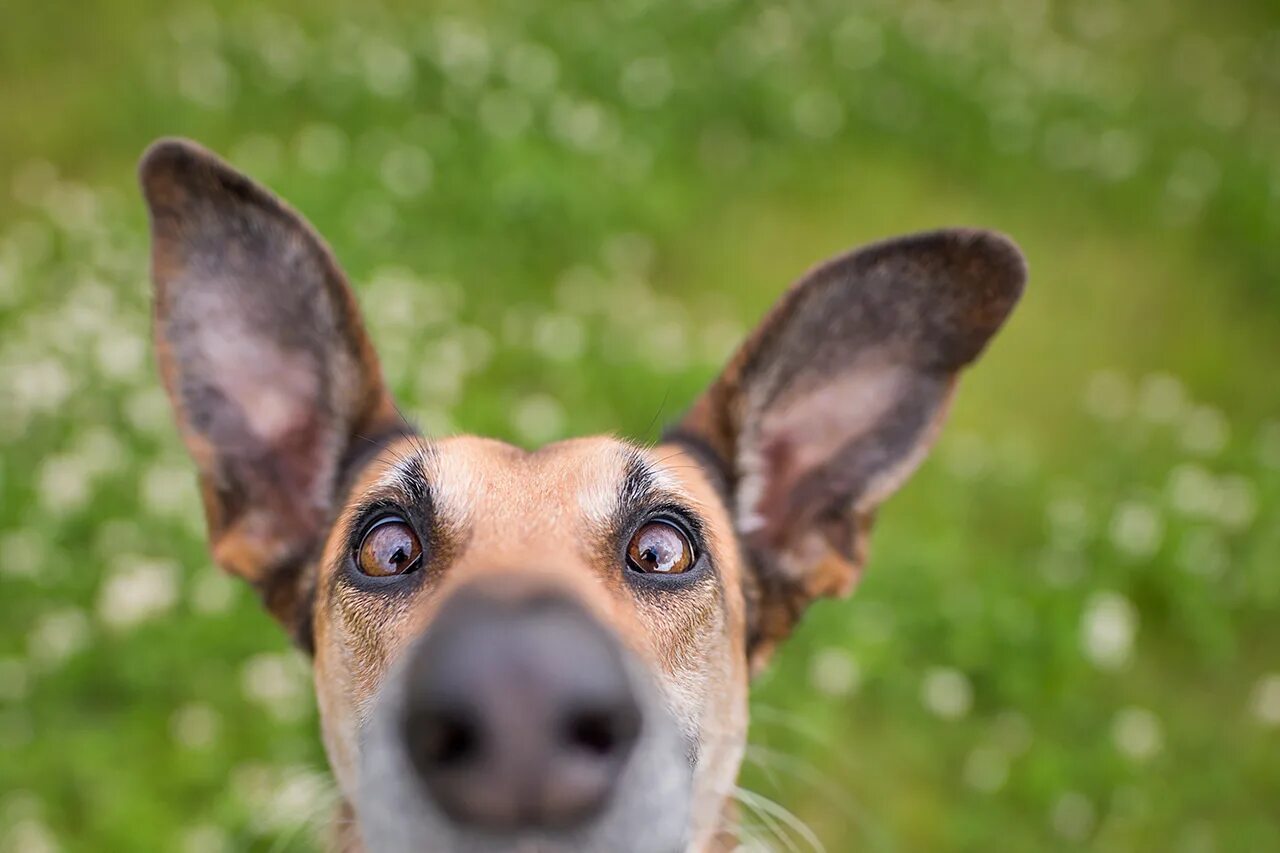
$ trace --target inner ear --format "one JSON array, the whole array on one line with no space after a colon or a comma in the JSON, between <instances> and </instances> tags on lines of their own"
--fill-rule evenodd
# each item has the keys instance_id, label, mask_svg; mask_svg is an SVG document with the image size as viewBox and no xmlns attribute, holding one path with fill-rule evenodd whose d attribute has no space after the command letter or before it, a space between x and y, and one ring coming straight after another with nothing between
<instances>
[{"instance_id":1,"label":"inner ear","mask_svg":"<svg viewBox=\"0 0 1280 853\"><path fill-rule=\"evenodd\" d=\"M812 598L849 591L864 561L867 535L875 508L900 486L921 461L938 434L960 371L974 361L1013 309L1023 289L1026 264L1010 240L989 232L950 229L883 242L838 257L809 272L780 300L671 435L700 443L719 463L730 486L735 523L753 565L759 596L761 649L784 634Z\"/></svg>"},{"instance_id":2,"label":"inner ear","mask_svg":"<svg viewBox=\"0 0 1280 853\"><path fill-rule=\"evenodd\" d=\"M359 444L405 429L386 390L349 286L327 246L302 218L268 192L199 146L180 140L164 140L149 148L140 165L140 180L151 218L155 340L160 369L186 444L198 465L214 558L225 568L257 585L275 615L286 621L295 619L302 571L316 552L334 512L344 468Z\"/></svg>"}]
</instances>

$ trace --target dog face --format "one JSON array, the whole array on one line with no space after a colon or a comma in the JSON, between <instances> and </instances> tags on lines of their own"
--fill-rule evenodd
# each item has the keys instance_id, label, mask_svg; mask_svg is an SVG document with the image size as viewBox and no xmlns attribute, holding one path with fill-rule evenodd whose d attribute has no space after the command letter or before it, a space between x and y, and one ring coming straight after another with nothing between
<instances>
[{"instance_id":1,"label":"dog face","mask_svg":"<svg viewBox=\"0 0 1280 853\"><path fill-rule=\"evenodd\" d=\"M746 685L812 600L849 591L863 566L873 511L913 471L936 436L960 370L974 360L1016 304L1026 275L1020 254L1006 239L986 232L944 230L874 245L815 268L787 293L683 419L653 448L610 438L575 439L530 452L480 437L424 439L402 420L386 389L351 292L327 247L301 218L264 190L191 142L162 141L147 151L139 171L152 222L156 354L184 439L199 471L213 555L221 566L255 585L268 609L312 656L325 743L349 816L348 847L375 850L708 850L732 839L730 797L746 737Z\"/></svg>"}]
</instances>

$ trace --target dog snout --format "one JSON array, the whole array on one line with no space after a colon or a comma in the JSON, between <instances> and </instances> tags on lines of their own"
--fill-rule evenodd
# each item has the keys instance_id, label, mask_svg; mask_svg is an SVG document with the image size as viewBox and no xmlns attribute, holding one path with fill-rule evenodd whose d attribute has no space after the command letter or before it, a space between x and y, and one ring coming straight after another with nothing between
<instances>
[{"instance_id":1,"label":"dog snout","mask_svg":"<svg viewBox=\"0 0 1280 853\"><path fill-rule=\"evenodd\" d=\"M408 756L428 795L448 818L458 824L484 830L566 829L584 823L604 809L642 731L642 709L617 639L580 606L564 597L547 595L520 600L500 599L473 593L449 604L414 650L409 663L404 737Z\"/></svg>"}]
</instances>

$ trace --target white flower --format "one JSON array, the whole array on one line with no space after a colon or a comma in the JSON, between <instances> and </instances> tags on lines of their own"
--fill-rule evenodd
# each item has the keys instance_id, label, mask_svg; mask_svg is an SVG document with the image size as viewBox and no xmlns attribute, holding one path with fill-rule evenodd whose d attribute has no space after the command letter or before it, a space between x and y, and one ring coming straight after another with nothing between
<instances>
[{"instance_id":1,"label":"white flower","mask_svg":"<svg viewBox=\"0 0 1280 853\"><path fill-rule=\"evenodd\" d=\"M1207 406L1197 406L1188 414L1183 423L1180 435L1180 439L1184 448L1193 453L1206 456L1219 454L1226 446L1229 438L1229 425L1225 416L1220 410Z\"/></svg>"},{"instance_id":2,"label":"white flower","mask_svg":"<svg viewBox=\"0 0 1280 853\"><path fill-rule=\"evenodd\" d=\"M349 146L347 138L343 131L333 125L316 123L305 126L299 133L296 142L299 164L305 169L317 174L329 174L341 167L346 158Z\"/></svg>"},{"instance_id":3,"label":"white flower","mask_svg":"<svg viewBox=\"0 0 1280 853\"><path fill-rule=\"evenodd\" d=\"M230 104L236 88L236 77L228 63L214 51L204 48L184 50L181 55L176 78L177 90L181 96L199 106L211 109L220 109Z\"/></svg>"},{"instance_id":4,"label":"white flower","mask_svg":"<svg viewBox=\"0 0 1280 853\"><path fill-rule=\"evenodd\" d=\"M375 37L367 39L361 46L361 59L365 83L370 92L384 98L396 98L405 94L413 83L415 68L410 54L397 45L389 41Z\"/></svg>"},{"instance_id":5,"label":"white flower","mask_svg":"<svg viewBox=\"0 0 1280 853\"><path fill-rule=\"evenodd\" d=\"M190 595L192 608L199 613L207 615L221 614L227 611L234 601L236 590L236 581L218 569L209 567L194 581Z\"/></svg>"},{"instance_id":6,"label":"white flower","mask_svg":"<svg viewBox=\"0 0 1280 853\"><path fill-rule=\"evenodd\" d=\"M84 648L89 640L89 625L85 614L79 609L70 607L43 614L28 635L28 647L30 658L48 668L57 665Z\"/></svg>"},{"instance_id":7,"label":"white flower","mask_svg":"<svg viewBox=\"0 0 1280 853\"><path fill-rule=\"evenodd\" d=\"M1280 728L1280 671L1262 676L1254 686L1251 703L1252 711L1257 720L1265 726L1272 728Z\"/></svg>"},{"instance_id":8,"label":"white flower","mask_svg":"<svg viewBox=\"0 0 1280 853\"><path fill-rule=\"evenodd\" d=\"M18 853L54 853L61 849L49 827L34 816L17 821L0 840L0 848Z\"/></svg>"},{"instance_id":9,"label":"white flower","mask_svg":"<svg viewBox=\"0 0 1280 853\"><path fill-rule=\"evenodd\" d=\"M1089 383L1084 389L1084 409L1099 420L1119 420L1129 413L1130 401L1129 384L1122 375L1113 370L1099 370L1089 378Z\"/></svg>"},{"instance_id":10,"label":"white flower","mask_svg":"<svg viewBox=\"0 0 1280 853\"><path fill-rule=\"evenodd\" d=\"M1186 392L1180 380L1169 374L1158 373L1149 375L1143 379L1138 395L1138 410L1143 418L1154 423L1172 423L1180 417L1188 405Z\"/></svg>"},{"instance_id":11,"label":"white flower","mask_svg":"<svg viewBox=\"0 0 1280 853\"><path fill-rule=\"evenodd\" d=\"M1057 799L1052 808L1050 819L1051 826L1056 833L1067 840L1079 842L1085 840L1093 830L1096 822L1096 808L1089 798L1078 792L1066 792Z\"/></svg>"},{"instance_id":12,"label":"white flower","mask_svg":"<svg viewBox=\"0 0 1280 853\"><path fill-rule=\"evenodd\" d=\"M457 19L442 21L437 30L436 53L439 64L451 81L468 88L478 87L488 75L491 58L490 45L483 32L467 22Z\"/></svg>"},{"instance_id":13,"label":"white flower","mask_svg":"<svg viewBox=\"0 0 1280 853\"><path fill-rule=\"evenodd\" d=\"M577 318L569 314L548 313L540 316L535 320L532 331L532 344L544 356L555 361L570 362L580 358L586 346L586 337L582 322Z\"/></svg>"},{"instance_id":14,"label":"white flower","mask_svg":"<svg viewBox=\"0 0 1280 853\"><path fill-rule=\"evenodd\" d=\"M256 830L263 833L272 833L290 830L303 826L315 815L317 804L332 801L332 785L327 775L303 766L272 768L250 765L236 771L232 780L242 789L240 793L243 800L253 811L252 820Z\"/></svg>"},{"instance_id":15,"label":"white flower","mask_svg":"<svg viewBox=\"0 0 1280 853\"><path fill-rule=\"evenodd\" d=\"M299 26L290 19L261 9L252 21L254 47L264 67L281 88L296 83L303 75L306 70L307 55L311 48L307 38Z\"/></svg>"},{"instance_id":16,"label":"white flower","mask_svg":"<svg viewBox=\"0 0 1280 853\"><path fill-rule=\"evenodd\" d=\"M24 364L5 365L10 398L5 409L20 415L51 412L63 405L75 389L75 384L62 362L51 357Z\"/></svg>"},{"instance_id":17,"label":"white flower","mask_svg":"<svg viewBox=\"0 0 1280 853\"><path fill-rule=\"evenodd\" d=\"M183 835L181 845L182 853L229 853L233 848L231 840L226 831L214 824L201 824L188 828Z\"/></svg>"},{"instance_id":18,"label":"white flower","mask_svg":"<svg viewBox=\"0 0 1280 853\"><path fill-rule=\"evenodd\" d=\"M177 567L173 563L124 555L116 561L116 565L102 584L98 598L98 614L103 623L114 629L127 629L165 613L173 607L177 598Z\"/></svg>"},{"instance_id":19,"label":"white flower","mask_svg":"<svg viewBox=\"0 0 1280 853\"><path fill-rule=\"evenodd\" d=\"M191 703L180 708L171 716L170 728L173 739L180 745L188 749L205 749L212 745L216 738L220 725L220 718L214 709L204 703Z\"/></svg>"},{"instance_id":20,"label":"white flower","mask_svg":"<svg viewBox=\"0 0 1280 853\"><path fill-rule=\"evenodd\" d=\"M971 708L973 699L971 684L965 674L956 669L948 667L936 667L927 672L922 684L921 699L926 708L940 718L951 720L958 719L966 715Z\"/></svg>"},{"instance_id":21,"label":"white flower","mask_svg":"<svg viewBox=\"0 0 1280 853\"><path fill-rule=\"evenodd\" d=\"M162 388L157 384L148 385L131 394L125 401L125 414L131 425L140 432L155 434L167 434L173 432L173 418L167 398Z\"/></svg>"},{"instance_id":22,"label":"white flower","mask_svg":"<svg viewBox=\"0 0 1280 853\"><path fill-rule=\"evenodd\" d=\"M115 434L104 427L91 427L82 434L77 442L76 452L83 467L90 477L98 477L115 471L131 462L129 449L125 448Z\"/></svg>"},{"instance_id":23,"label":"white flower","mask_svg":"<svg viewBox=\"0 0 1280 853\"><path fill-rule=\"evenodd\" d=\"M874 21L851 14L832 31L833 47L836 60L845 66L856 71L867 69L878 63L883 54L883 35L881 25Z\"/></svg>"},{"instance_id":24,"label":"white flower","mask_svg":"<svg viewBox=\"0 0 1280 853\"><path fill-rule=\"evenodd\" d=\"M118 380L129 379L140 374L146 359L146 342L141 336L119 328L115 333L103 336L98 342L96 349L96 360L99 370L107 377Z\"/></svg>"},{"instance_id":25,"label":"white flower","mask_svg":"<svg viewBox=\"0 0 1280 853\"><path fill-rule=\"evenodd\" d=\"M835 135L843 126L845 119L845 111L843 103L830 92L823 90L802 93L795 101L793 108L793 119L798 130L805 135L817 139L826 139Z\"/></svg>"},{"instance_id":26,"label":"white flower","mask_svg":"<svg viewBox=\"0 0 1280 853\"><path fill-rule=\"evenodd\" d=\"M160 463L148 467L142 475L140 486L141 503L148 513L157 517L180 517L197 511L199 500L194 471L187 465Z\"/></svg>"},{"instance_id":27,"label":"white flower","mask_svg":"<svg viewBox=\"0 0 1280 853\"><path fill-rule=\"evenodd\" d=\"M1131 656L1138 625L1138 614L1129 600L1116 592L1102 592L1093 596L1086 605L1081 622L1081 647L1087 658L1097 667L1110 670L1125 666Z\"/></svg>"},{"instance_id":28,"label":"white flower","mask_svg":"<svg viewBox=\"0 0 1280 853\"><path fill-rule=\"evenodd\" d=\"M1118 750L1131 760L1142 763L1154 758L1163 749L1163 736L1160 721L1150 710L1132 707L1121 710L1114 718L1111 729L1112 740Z\"/></svg>"},{"instance_id":29,"label":"white flower","mask_svg":"<svg viewBox=\"0 0 1280 853\"><path fill-rule=\"evenodd\" d=\"M1257 455L1261 463L1265 466L1273 469L1280 470L1280 422L1270 422L1262 426L1257 437Z\"/></svg>"},{"instance_id":30,"label":"white flower","mask_svg":"<svg viewBox=\"0 0 1280 853\"><path fill-rule=\"evenodd\" d=\"M660 57L647 57L633 60L624 68L620 82L622 96L638 108L654 108L662 105L670 94L674 84L674 78L667 59Z\"/></svg>"},{"instance_id":31,"label":"white flower","mask_svg":"<svg viewBox=\"0 0 1280 853\"><path fill-rule=\"evenodd\" d=\"M1184 463L1174 468L1170 475L1166 490L1170 502L1174 509L1183 514L1202 517L1211 515L1216 511L1219 501L1218 486L1213 474L1203 467L1194 463Z\"/></svg>"},{"instance_id":32,"label":"white flower","mask_svg":"<svg viewBox=\"0 0 1280 853\"><path fill-rule=\"evenodd\" d=\"M552 104L549 119L551 130L557 138L574 148L584 151L598 151L611 147L619 137L619 131L611 115L598 103L587 100L575 100L565 96L558 96Z\"/></svg>"},{"instance_id":33,"label":"white flower","mask_svg":"<svg viewBox=\"0 0 1280 853\"><path fill-rule=\"evenodd\" d=\"M1257 503L1253 484L1243 476L1236 475L1223 478L1219 483L1219 498L1216 517L1224 526L1234 529L1243 529L1251 523L1256 515Z\"/></svg>"},{"instance_id":34,"label":"white flower","mask_svg":"<svg viewBox=\"0 0 1280 853\"><path fill-rule=\"evenodd\" d=\"M1116 509L1111 519L1110 534L1112 542L1119 551L1129 556L1140 559L1152 556L1159 548L1163 537L1164 527L1163 521L1157 510L1149 504L1135 500L1122 502Z\"/></svg>"},{"instance_id":35,"label":"white flower","mask_svg":"<svg viewBox=\"0 0 1280 853\"><path fill-rule=\"evenodd\" d=\"M973 789L983 793L993 793L1001 788L1006 782L1009 772L1009 762L1007 756L1000 750L984 746L979 746L972 750L967 757L963 769L963 777L966 784Z\"/></svg>"},{"instance_id":36,"label":"white flower","mask_svg":"<svg viewBox=\"0 0 1280 853\"><path fill-rule=\"evenodd\" d=\"M45 565L48 555L48 543L36 530L29 528L22 528L5 533L0 540L0 576L32 578L37 577Z\"/></svg>"},{"instance_id":37,"label":"white flower","mask_svg":"<svg viewBox=\"0 0 1280 853\"><path fill-rule=\"evenodd\" d=\"M858 689L861 679L861 671L855 658L847 650L837 647L827 647L817 652L810 661L809 673L810 683L820 692L829 696L837 697L850 695Z\"/></svg>"},{"instance_id":38,"label":"white flower","mask_svg":"<svg viewBox=\"0 0 1280 853\"><path fill-rule=\"evenodd\" d=\"M562 405L552 397L546 394L531 394L517 403L511 414L512 425L522 440L534 445L540 445L562 436L565 425L565 413Z\"/></svg>"},{"instance_id":39,"label":"white flower","mask_svg":"<svg viewBox=\"0 0 1280 853\"><path fill-rule=\"evenodd\" d=\"M431 186L434 170L432 159L424 148L410 145L401 145L392 148L385 154L381 162L380 175L385 186L393 193L403 198L411 198L421 195Z\"/></svg>"},{"instance_id":40,"label":"white flower","mask_svg":"<svg viewBox=\"0 0 1280 853\"><path fill-rule=\"evenodd\" d=\"M504 71L510 83L531 93L542 94L550 92L555 86L558 78L559 68L555 54L545 47L531 43L522 43L511 48L505 60Z\"/></svg>"},{"instance_id":41,"label":"white flower","mask_svg":"<svg viewBox=\"0 0 1280 853\"><path fill-rule=\"evenodd\" d=\"M22 660L16 657L0 658L0 702L19 702L25 698L29 689L29 681L27 668Z\"/></svg>"},{"instance_id":42,"label":"white flower","mask_svg":"<svg viewBox=\"0 0 1280 853\"><path fill-rule=\"evenodd\" d=\"M296 656L286 653L277 654L263 653L250 658L244 665L241 672L241 685L244 696L267 710L282 721L297 720L306 708L309 694L307 684L308 674L304 665Z\"/></svg>"}]
</instances>

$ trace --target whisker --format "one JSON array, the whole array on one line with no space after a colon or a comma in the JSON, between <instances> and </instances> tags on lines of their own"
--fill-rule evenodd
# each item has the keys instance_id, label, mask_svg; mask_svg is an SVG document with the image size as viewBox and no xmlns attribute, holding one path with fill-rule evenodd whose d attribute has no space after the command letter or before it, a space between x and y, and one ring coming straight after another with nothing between
<instances>
[{"instance_id":1,"label":"whisker","mask_svg":"<svg viewBox=\"0 0 1280 853\"><path fill-rule=\"evenodd\" d=\"M267 853L282 853L290 848L304 831L309 829L319 831L319 823L322 815L333 811L340 799L336 786L330 781L326 781L321 789L316 792L316 801L312 808L290 827L276 837Z\"/></svg>"},{"instance_id":2,"label":"whisker","mask_svg":"<svg viewBox=\"0 0 1280 853\"><path fill-rule=\"evenodd\" d=\"M671 392L671 387L669 383L665 390L658 409L651 419L644 432L646 436L650 435L665 408ZM648 440L645 446L650 449L657 444L659 437Z\"/></svg>"},{"instance_id":3,"label":"whisker","mask_svg":"<svg viewBox=\"0 0 1280 853\"><path fill-rule=\"evenodd\" d=\"M792 812L771 799L740 787L735 790L739 801L758 811L762 816L768 814L781 821L801 838L817 853L825 853L825 847L808 825Z\"/></svg>"},{"instance_id":4,"label":"whisker","mask_svg":"<svg viewBox=\"0 0 1280 853\"><path fill-rule=\"evenodd\" d=\"M847 789L835 781L833 777L822 772L812 763L759 744L749 744L744 758L770 775L775 769L810 786L818 796L835 809L850 825L870 834L874 834L873 817ZM776 785L776 775L769 782Z\"/></svg>"},{"instance_id":5,"label":"whisker","mask_svg":"<svg viewBox=\"0 0 1280 853\"><path fill-rule=\"evenodd\" d=\"M761 806L761 801L766 799L742 787L734 787L734 798L752 814L759 818L765 829L771 833L773 837L783 844L789 853L800 853L800 849L791 838L789 834L784 834L778 820L773 813Z\"/></svg>"},{"instance_id":6,"label":"whisker","mask_svg":"<svg viewBox=\"0 0 1280 853\"><path fill-rule=\"evenodd\" d=\"M758 703L752 703L752 721L757 722L763 722L777 725L817 745L825 748L829 746L828 736L810 724L803 723L798 715L771 706Z\"/></svg>"}]
</instances>

